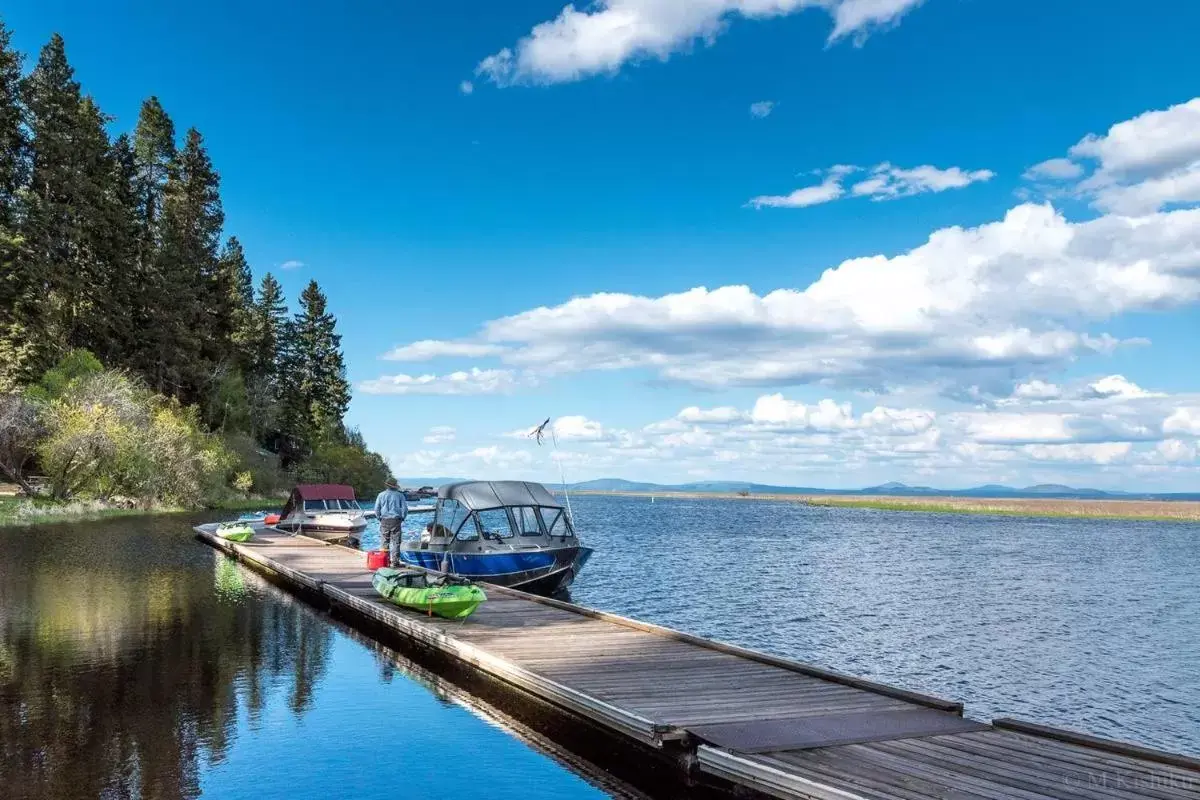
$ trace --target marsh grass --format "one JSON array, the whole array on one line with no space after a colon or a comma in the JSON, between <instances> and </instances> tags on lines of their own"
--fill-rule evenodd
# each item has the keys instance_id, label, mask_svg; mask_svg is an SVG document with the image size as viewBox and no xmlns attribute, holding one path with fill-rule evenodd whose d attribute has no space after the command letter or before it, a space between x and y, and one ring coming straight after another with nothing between
<instances>
[{"instance_id":1,"label":"marsh grass","mask_svg":"<svg viewBox=\"0 0 1200 800\"><path fill-rule=\"evenodd\" d=\"M715 493L611 492L587 491L578 494L602 494L687 499L716 499L758 501L791 502L821 507L837 507L871 509L886 511L923 512L1030 517L1191 522L1200 522L1200 502L1107 499L1099 500L1047 498L1007 498L929 497L866 495L814 495Z\"/></svg>"}]
</instances>

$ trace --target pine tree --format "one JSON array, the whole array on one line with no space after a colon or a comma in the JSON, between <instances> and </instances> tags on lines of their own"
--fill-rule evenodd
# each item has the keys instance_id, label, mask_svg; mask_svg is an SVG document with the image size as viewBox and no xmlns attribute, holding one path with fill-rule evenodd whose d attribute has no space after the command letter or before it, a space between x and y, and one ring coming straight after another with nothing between
<instances>
[{"instance_id":1,"label":"pine tree","mask_svg":"<svg viewBox=\"0 0 1200 800\"><path fill-rule=\"evenodd\" d=\"M28 162L27 142L24 129L24 114L21 104L20 94L22 55L11 47L11 33L0 20L0 229L11 232L18 216L18 193L26 182Z\"/></svg>"},{"instance_id":2,"label":"pine tree","mask_svg":"<svg viewBox=\"0 0 1200 800\"><path fill-rule=\"evenodd\" d=\"M176 152L174 124L156 97L152 95L142 103L134 135L133 150L137 172L136 185L142 232L144 237L141 256L144 261L151 259L160 239L159 222L162 212L166 187Z\"/></svg>"},{"instance_id":3,"label":"pine tree","mask_svg":"<svg viewBox=\"0 0 1200 800\"><path fill-rule=\"evenodd\" d=\"M176 152L174 123L154 96L143 101L130 147L133 167L132 186L135 208L135 253L129 268L132 282L141 288L130 307L132 325L140 334L125 357L126 363L140 373L159 391L165 388L164 371L161 365L161 355L167 348L171 330L175 328L173 299L175 292L159 269L159 254L162 236L161 219L166 187Z\"/></svg>"},{"instance_id":4,"label":"pine tree","mask_svg":"<svg viewBox=\"0 0 1200 800\"><path fill-rule=\"evenodd\" d=\"M28 175L28 146L24 126L24 112L20 98L22 55L10 47L10 31L0 21L0 392L11 390L19 380L29 375L28 363L34 352L27 330L27 320L36 314L37 293L35 281L29 270L30 264L19 256L22 243L18 228L22 215L20 194Z\"/></svg>"},{"instance_id":5,"label":"pine tree","mask_svg":"<svg viewBox=\"0 0 1200 800\"><path fill-rule=\"evenodd\" d=\"M257 299L252 308L246 346L247 365L245 375L245 383L250 409L251 431L263 444L276 445L279 438L279 418L280 380L283 368L281 348L285 340L285 332L288 325L287 310L281 286L271 273L267 273L262 280Z\"/></svg>"},{"instance_id":6,"label":"pine tree","mask_svg":"<svg viewBox=\"0 0 1200 800\"><path fill-rule=\"evenodd\" d=\"M89 95L80 103L75 145L77 196L73 207L75 246L73 283L78 290L73 334L67 345L89 350L106 363L114 363L124 343L131 324L119 273L126 268L132 249L129 208L119 183L119 167L105 127L110 120Z\"/></svg>"},{"instance_id":7,"label":"pine tree","mask_svg":"<svg viewBox=\"0 0 1200 800\"><path fill-rule=\"evenodd\" d=\"M254 357L253 350L255 334L252 329L255 300L251 271L239 240L231 236L227 240L218 258L217 276L223 309L224 335L229 339L235 364L244 377L249 374L253 366Z\"/></svg>"},{"instance_id":8,"label":"pine tree","mask_svg":"<svg viewBox=\"0 0 1200 800\"><path fill-rule=\"evenodd\" d=\"M108 275L109 283L108 291L113 303L113 318L110 324L110 344L115 349L106 356L99 354L107 365L137 370L141 366L138 356L146 335L142 304L146 291L144 279L137 267L140 233L137 185L137 168L131 137L122 133L113 142L108 160L109 172L106 186L107 208L105 223L109 238L108 246L112 261Z\"/></svg>"},{"instance_id":9,"label":"pine tree","mask_svg":"<svg viewBox=\"0 0 1200 800\"><path fill-rule=\"evenodd\" d=\"M340 335L336 333L336 319L328 312L326 298L315 281L311 281L301 295L301 308L289 325L283 349L286 368L282 389L283 428L290 438L305 445L309 450L321 437L344 436L343 419L350 401L350 388L345 376L344 360L340 347Z\"/></svg>"},{"instance_id":10,"label":"pine tree","mask_svg":"<svg viewBox=\"0 0 1200 800\"><path fill-rule=\"evenodd\" d=\"M220 317L224 306L217 277L218 247L224 217L219 194L219 178L212 165L198 130L189 129L184 148L177 153L165 191L162 213L162 240L156 263L160 275L172 296L170 307L162 309L159 330L159 383L162 390L187 402L198 402L229 354L229 342L220 335L225 323Z\"/></svg>"},{"instance_id":11,"label":"pine tree","mask_svg":"<svg viewBox=\"0 0 1200 800\"><path fill-rule=\"evenodd\" d=\"M23 270L41 295L36 316L26 320L27 334L37 350L32 366L39 371L53 360L57 351L73 340L84 294L75 278L80 245L77 221L83 188L76 151L82 118L80 87L67 60L63 39L56 33L42 49L36 66L23 82L21 90L28 116L31 161L28 204L21 228L23 241L20 258Z\"/></svg>"}]
</instances>

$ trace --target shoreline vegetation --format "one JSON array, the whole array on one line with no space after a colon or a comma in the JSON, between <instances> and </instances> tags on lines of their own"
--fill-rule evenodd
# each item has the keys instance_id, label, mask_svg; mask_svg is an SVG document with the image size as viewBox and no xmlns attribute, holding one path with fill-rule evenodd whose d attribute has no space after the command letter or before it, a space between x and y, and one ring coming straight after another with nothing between
<instances>
[{"instance_id":1,"label":"shoreline vegetation","mask_svg":"<svg viewBox=\"0 0 1200 800\"><path fill-rule=\"evenodd\" d=\"M1170 501L1107 499L1026 498L982 498L949 496L925 497L874 495L839 495L715 492L671 492L576 490L572 494L583 495L640 497L670 500L735 500L797 503L817 507L859 508L886 511L921 512L1022 517L1098 519L1145 521L1200 522L1200 501Z\"/></svg>"},{"instance_id":2,"label":"shoreline vegetation","mask_svg":"<svg viewBox=\"0 0 1200 800\"><path fill-rule=\"evenodd\" d=\"M361 494L381 486L390 473L386 463L345 420L351 396L336 319L318 282L309 279L293 311L286 306L284 286L268 271L255 289L251 257L225 225L220 178L201 132L191 127L182 136L156 96L145 99L135 120L108 116L74 73L62 36L54 34L33 60L13 48L10 30L0 21L0 481L16 485L30 501L10 507L31 518L91 509L97 514L161 508L205 509L281 494L298 482L350 484Z\"/></svg>"}]
</instances>

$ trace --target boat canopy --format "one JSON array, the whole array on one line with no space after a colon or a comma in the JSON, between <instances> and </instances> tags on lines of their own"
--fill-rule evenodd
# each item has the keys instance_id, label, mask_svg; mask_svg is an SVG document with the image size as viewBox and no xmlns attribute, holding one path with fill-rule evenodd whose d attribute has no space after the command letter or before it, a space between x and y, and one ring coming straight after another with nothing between
<instances>
[{"instance_id":1,"label":"boat canopy","mask_svg":"<svg viewBox=\"0 0 1200 800\"><path fill-rule=\"evenodd\" d=\"M523 506L536 506L562 509L562 505L545 487L537 483L517 481L473 481L445 485L438 489L438 499L443 500L454 500L470 510L485 510L504 507Z\"/></svg>"},{"instance_id":2,"label":"boat canopy","mask_svg":"<svg viewBox=\"0 0 1200 800\"><path fill-rule=\"evenodd\" d=\"M282 516L286 518L296 510L305 508L305 501L348 501L356 506L356 498L353 487L347 485L331 484L297 484L293 490L282 512Z\"/></svg>"},{"instance_id":3,"label":"boat canopy","mask_svg":"<svg viewBox=\"0 0 1200 800\"><path fill-rule=\"evenodd\" d=\"M356 500L354 489L348 485L330 484L299 484L293 489L293 494L304 500Z\"/></svg>"}]
</instances>

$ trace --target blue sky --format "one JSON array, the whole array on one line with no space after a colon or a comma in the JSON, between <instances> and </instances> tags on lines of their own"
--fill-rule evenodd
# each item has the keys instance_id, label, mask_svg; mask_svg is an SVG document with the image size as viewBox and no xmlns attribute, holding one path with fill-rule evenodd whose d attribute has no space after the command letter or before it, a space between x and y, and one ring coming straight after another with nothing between
<instances>
[{"instance_id":1,"label":"blue sky","mask_svg":"<svg viewBox=\"0 0 1200 800\"><path fill-rule=\"evenodd\" d=\"M53 31L62 32L83 87L127 130L144 96L156 93L180 128L202 130L222 178L228 230L242 240L256 272L275 271L293 298L311 277L321 282L339 319L355 394L350 417L401 474L558 478L551 451L511 435L553 416L568 479L615 476L665 481L722 478L834 487L898 480L944 485L1056 481L1118 488L1195 489L1200 412L1195 355L1200 249L1200 111L1200 65L1193 53L1200 5L1162 0L1140 6L984 0L697 0L613 0L567 13L558 2L471 3L446 8L371 2L341 13L314 3L127 4L104 9L76 0L8 3L4 18L30 58Z\"/></svg>"}]
</instances>

